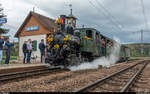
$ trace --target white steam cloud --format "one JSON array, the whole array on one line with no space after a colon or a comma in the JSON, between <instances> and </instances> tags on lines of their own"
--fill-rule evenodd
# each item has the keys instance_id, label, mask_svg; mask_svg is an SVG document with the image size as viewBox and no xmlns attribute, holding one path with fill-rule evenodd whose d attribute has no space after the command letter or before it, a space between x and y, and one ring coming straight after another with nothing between
<instances>
[{"instance_id":1,"label":"white steam cloud","mask_svg":"<svg viewBox=\"0 0 150 94\"><path fill-rule=\"evenodd\" d=\"M92 62L86 62L81 64L77 66L73 66L69 68L69 69L73 71L78 70L90 69L94 69L98 68L99 65L102 65L104 67L109 67L117 62L119 58L120 50L120 40L118 38L114 37L114 40L118 42L114 44L111 50L111 54L110 55L105 57L101 57L97 59Z\"/></svg>"}]
</instances>

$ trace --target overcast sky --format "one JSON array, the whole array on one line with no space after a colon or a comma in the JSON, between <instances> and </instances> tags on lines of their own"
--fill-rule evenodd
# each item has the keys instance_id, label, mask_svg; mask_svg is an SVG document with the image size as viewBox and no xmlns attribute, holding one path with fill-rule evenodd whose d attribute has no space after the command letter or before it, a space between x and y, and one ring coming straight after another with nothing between
<instances>
[{"instance_id":1,"label":"overcast sky","mask_svg":"<svg viewBox=\"0 0 150 94\"><path fill-rule=\"evenodd\" d=\"M35 7L35 12L36 12L49 17L55 19L61 14L66 14L67 16L70 12L69 4L71 3L73 6L73 15L74 15L78 18L77 23L77 27L81 27L84 23L85 27L91 27L95 28L101 32L103 34L111 38L116 37L120 39L121 43L127 43L140 42L140 33L131 33L137 31L138 31L145 28L144 18L142 12L141 1L139 0L0 0L4 9L4 13L7 15L8 21L5 27L10 29L9 35L13 38L14 35L22 23L29 12L33 10L33 7ZM145 11L146 17L148 24L148 28L149 30L150 14L149 10L150 8L150 0L143 0L144 2ZM150 42L149 32L145 32L144 35L144 42Z\"/></svg>"}]
</instances>

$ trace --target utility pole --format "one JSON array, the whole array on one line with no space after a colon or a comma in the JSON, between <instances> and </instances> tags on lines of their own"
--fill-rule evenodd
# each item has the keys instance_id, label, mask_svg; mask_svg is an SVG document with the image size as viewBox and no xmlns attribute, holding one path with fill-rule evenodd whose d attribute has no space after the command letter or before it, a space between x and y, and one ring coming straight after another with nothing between
<instances>
[{"instance_id":1,"label":"utility pole","mask_svg":"<svg viewBox=\"0 0 150 94\"><path fill-rule=\"evenodd\" d=\"M35 7L33 7L33 12L35 12Z\"/></svg>"},{"instance_id":2,"label":"utility pole","mask_svg":"<svg viewBox=\"0 0 150 94\"><path fill-rule=\"evenodd\" d=\"M82 28L84 28L85 27L83 23Z\"/></svg>"},{"instance_id":3,"label":"utility pole","mask_svg":"<svg viewBox=\"0 0 150 94\"><path fill-rule=\"evenodd\" d=\"M148 30L148 23L146 17L145 9L144 2L143 0L139 0L141 1L141 6L144 19L145 26L145 30ZM145 54L144 53L144 49L143 40L143 32L145 31L141 30L141 55Z\"/></svg>"},{"instance_id":4,"label":"utility pole","mask_svg":"<svg viewBox=\"0 0 150 94\"><path fill-rule=\"evenodd\" d=\"M146 32L150 32L148 31L144 31L142 28L140 31L136 31L132 33L140 33L141 34L140 38L141 36L140 41L140 49L141 57L144 53L144 45L143 40L144 42L144 36L143 38L144 34L142 33Z\"/></svg>"},{"instance_id":5,"label":"utility pole","mask_svg":"<svg viewBox=\"0 0 150 94\"><path fill-rule=\"evenodd\" d=\"M141 55L143 55L144 51L143 38L143 30L141 30Z\"/></svg>"}]
</instances>

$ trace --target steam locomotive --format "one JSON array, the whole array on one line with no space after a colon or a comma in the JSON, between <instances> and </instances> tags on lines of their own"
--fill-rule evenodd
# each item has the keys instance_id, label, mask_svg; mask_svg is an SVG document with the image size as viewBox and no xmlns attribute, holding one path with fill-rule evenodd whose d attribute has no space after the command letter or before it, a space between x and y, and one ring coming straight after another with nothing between
<instances>
[{"instance_id":1,"label":"steam locomotive","mask_svg":"<svg viewBox=\"0 0 150 94\"><path fill-rule=\"evenodd\" d=\"M48 41L50 46L48 49L50 52L45 59L45 63L47 63L53 66L59 66L61 65L65 67L76 65L78 65L83 62L90 62L97 58L110 55L111 51L112 48L115 43L117 43L117 42L103 35L97 30L93 28L79 28L71 29L73 28L67 29L62 29L60 26L60 29L48 38ZM120 59L123 60L128 60L128 59L130 56L130 49L127 47L123 45L121 45L120 55Z\"/></svg>"}]
</instances>

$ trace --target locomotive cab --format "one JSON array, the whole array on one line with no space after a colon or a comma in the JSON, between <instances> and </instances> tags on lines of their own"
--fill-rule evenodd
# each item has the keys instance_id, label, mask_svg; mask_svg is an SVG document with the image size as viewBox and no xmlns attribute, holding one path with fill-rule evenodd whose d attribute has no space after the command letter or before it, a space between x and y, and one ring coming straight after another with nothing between
<instances>
[{"instance_id":1,"label":"locomotive cab","mask_svg":"<svg viewBox=\"0 0 150 94\"><path fill-rule=\"evenodd\" d=\"M81 28L80 31L81 29L80 34L80 42L81 40L80 45L81 46L80 49L82 56L82 58L85 58L87 62L88 59L88 61L92 61L94 58L95 57L101 56L100 55L100 39L101 35L100 37L100 31L99 33L96 29L90 28Z\"/></svg>"}]
</instances>

